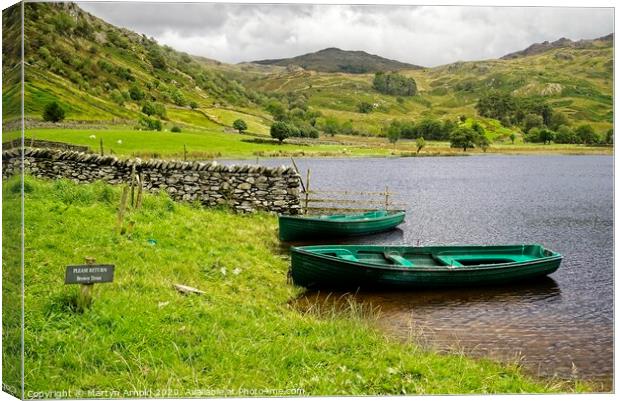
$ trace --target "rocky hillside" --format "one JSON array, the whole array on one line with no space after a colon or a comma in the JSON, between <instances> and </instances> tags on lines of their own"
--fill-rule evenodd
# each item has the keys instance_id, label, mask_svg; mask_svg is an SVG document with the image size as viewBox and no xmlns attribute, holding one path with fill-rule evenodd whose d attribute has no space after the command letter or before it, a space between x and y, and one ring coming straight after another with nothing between
<instances>
[{"instance_id":1,"label":"rocky hillside","mask_svg":"<svg viewBox=\"0 0 620 401\"><path fill-rule=\"evenodd\" d=\"M564 37L552 42L546 41L540 43L536 43L531 45L525 49L520 51L514 52L505 55L500 59L511 59L539 54L543 53L550 50L565 48L569 48L586 49L600 47L606 47L613 46L613 41L614 35L611 33L607 35L599 38L588 40L582 39L584 40L573 41Z\"/></svg>"}]
</instances>

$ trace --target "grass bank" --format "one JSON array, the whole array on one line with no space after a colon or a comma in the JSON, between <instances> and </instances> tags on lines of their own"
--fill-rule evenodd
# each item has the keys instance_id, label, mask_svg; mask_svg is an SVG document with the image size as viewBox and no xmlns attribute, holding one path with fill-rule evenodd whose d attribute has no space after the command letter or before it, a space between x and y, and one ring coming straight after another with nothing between
<instances>
[{"instance_id":1,"label":"grass bank","mask_svg":"<svg viewBox=\"0 0 620 401\"><path fill-rule=\"evenodd\" d=\"M302 389L304 395L360 394L423 394L547 392L587 390L582 384L538 381L523 375L516 366L501 365L487 360L473 360L460 355L440 355L406 344L392 342L374 328L364 308L354 306L344 311L317 314L300 312L289 304L302 290L287 283L288 258L279 251L275 216L268 214L236 215L229 212L173 202L164 194L145 196L143 208L129 213L125 221L128 230L122 236L115 228L119 189L100 183L80 186L64 180L49 182L27 178L25 184L26 198L25 385L27 398L64 390L85 397L165 396L172 397L216 395L244 395L243 389L255 389L247 395L294 395L291 389ZM85 256L95 257L98 262L116 264L115 283L95 285L95 303L85 314L75 312L76 287L63 285L65 265L81 263ZM3 184L4 206L19 198L19 180L13 179ZM183 296L173 289L174 282L205 290L205 295ZM263 393L259 391L290 391L286 393Z\"/></svg>"},{"instance_id":2,"label":"grass bank","mask_svg":"<svg viewBox=\"0 0 620 401\"><path fill-rule=\"evenodd\" d=\"M227 132L222 129L184 129L182 133L145 131L138 131L131 128L114 126L108 129L68 129L52 128L30 129L26 130L26 137L40 139L58 141L88 146L94 151L99 151L100 140L103 139L105 152L127 157L182 159L186 148L188 158L200 160L229 158L284 157L288 156L303 157L426 156L454 156L484 154L479 149L471 149L465 152L459 149L450 148L449 142L439 142L427 141L427 146L417 155L415 141L403 140L391 145L385 138L349 136L338 135L322 137L318 140L297 141L289 139L280 145L267 139ZM553 144L549 145L524 143L520 142L516 144L497 142L488 149L486 154L540 154L609 155L613 153L613 147ZM4 133L3 140L19 137L19 132Z\"/></svg>"}]
</instances>

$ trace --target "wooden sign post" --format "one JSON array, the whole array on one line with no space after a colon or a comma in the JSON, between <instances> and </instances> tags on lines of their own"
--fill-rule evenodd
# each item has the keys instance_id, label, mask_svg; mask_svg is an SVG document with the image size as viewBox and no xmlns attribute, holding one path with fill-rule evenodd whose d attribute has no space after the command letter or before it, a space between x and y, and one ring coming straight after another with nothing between
<instances>
[{"instance_id":1,"label":"wooden sign post","mask_svg":"<svg viewBox=\"0 0 620 401\"><path fill-rule=\"evenodd\" d=\"M91 306L92 302L92 292L95 283L105 283L113 281L115 265L96 265L93 257L85 257L85 265L71 265L66 267L65 284L80 284L80 289L78 295L77 302L78 310L83 311Z\"/></svg>"}]
</instances>

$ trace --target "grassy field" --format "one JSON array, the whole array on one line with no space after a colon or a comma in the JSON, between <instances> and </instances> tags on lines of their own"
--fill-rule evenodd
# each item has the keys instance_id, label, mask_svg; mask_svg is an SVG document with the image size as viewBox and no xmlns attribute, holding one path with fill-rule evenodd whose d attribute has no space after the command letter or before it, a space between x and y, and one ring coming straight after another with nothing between
<instances>
[{"instance_id":1,"label":"grassy field","mask_svg":"<svg viewBox=\"0 0 620 401\"><path fill-rule=\"evenodd\" d=\"M385 138L375 137L360 137L337 135L333 137L325 136L316 141L293 143L286 141L281 145L272 141L252 142L257 138L247 135L240 135L233 132L226 132L220 127L206 130L202 129L185 129L180 133L135 130L129 127L116 127L105 129L28 129L25 137L50 140L90 146L93 151L99 152L99 141L103 138L105 154L111 152L122 157L161 158L176 159L183 158L185 144L190 159L247 158L288 156L303 157L350 157L373 156L416 156L415 140L403 140L391 145ZM613 154L613 147L552 144L548 145L525 143L519 140L514 145L509 142L494 143L485 153L516 154ZM458 155L468 155L483 154L480 149L471 149L466 152L450 147L448 142L428 142L426 146L417 156ZM19 137L19 132L8 132L3 134L3 141Z\"/></svg>"},{"instance_id":2,"label":"grassy field","mask_svg":"<svg viewBox=\"0 0 620 401\"><path fill-rule=\"evenodd\" d=\"M248 395L298 395L375 394L432 394L588 391L583 383L538 381L524 376L515 365L502 365L486 360L475 360L459 355L441 355L387 339L372 326L378 312L369 306L353 304L343 310L325 309L320 313L299 311L290 305L302 290L287 283L288 258L277 242L275 216L267 214L235 215L230 212L174 203L165 194L145 196L143 209L130 211L126 218L127 233L121 235L116 228L116 210L120 195L119 189L103 184L77 185L65 180L50 182L25 177L26 216L25 385L28 399L64 390L80 398L98 397L157 396L178 397L225 394ZM83 262L86 255L117 266L114 283L96 285L94 306L83 314L75 311L77 287L63 285L65 265ZM3 183L4 210L19 199L20 181L15 179ZM184 296L172 289L175 282L205 290L205 295Z\"/></svg>"}]
</instances>

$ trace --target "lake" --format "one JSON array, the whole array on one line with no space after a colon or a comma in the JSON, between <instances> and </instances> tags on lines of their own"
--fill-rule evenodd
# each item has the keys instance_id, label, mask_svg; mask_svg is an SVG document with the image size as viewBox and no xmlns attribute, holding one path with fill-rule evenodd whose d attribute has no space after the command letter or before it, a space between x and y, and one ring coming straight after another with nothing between
<instances>
[{"instance_id":1,"label":"lake","mask_svg":"<svg viewBox=\"0 0 620 401\"><path fill-rule=\"evenodd\" d=\"M510 286L428 291L388 292L361 291L353 296L363 302L369 302L381 309L378 325L388 333L404 341L417 341L439 350L458 350L474 356L484 356L506 361L518 360L529 371L538 375L599 380L610 385L613 372L613 156L494 156L453 157L334 159L296 159L303 176L310 167L312 189L344 189L382 192L387 184L406 205L407 221L395 231L348 241L354 243L430 245L435 244L474 244L539 243L564 255L560 269L548 278ZM271 166L290 163L289 159L262 159L259 164ZM308 297L325 296L309 293Z\"/></svg>"}]
</instances>

